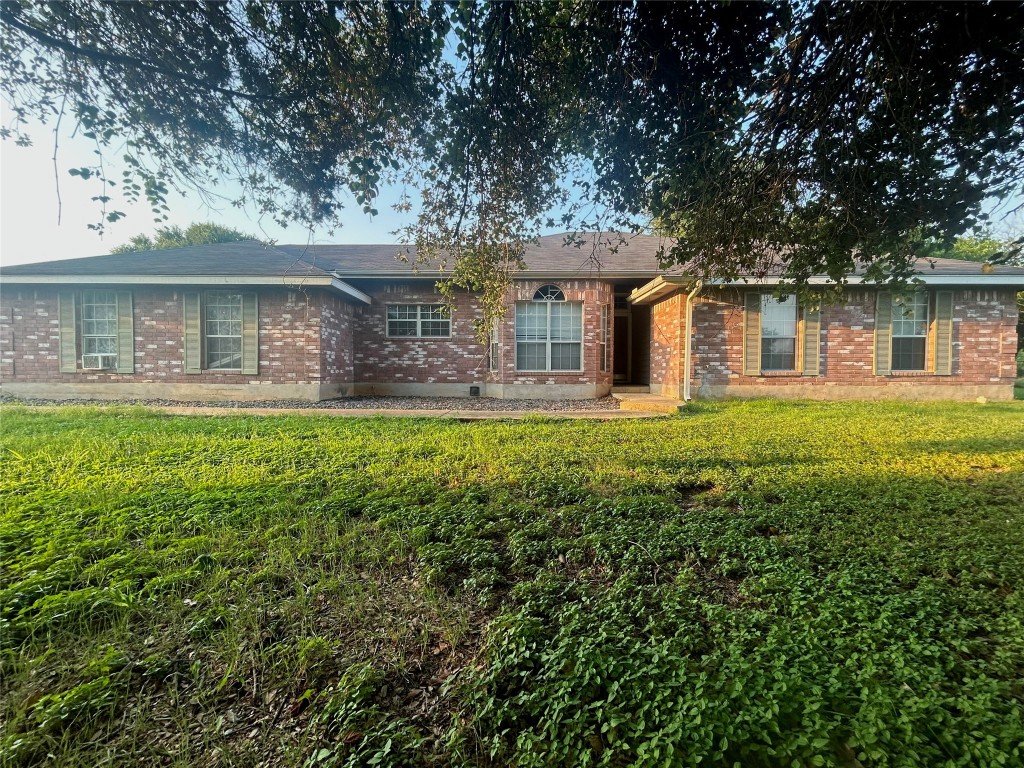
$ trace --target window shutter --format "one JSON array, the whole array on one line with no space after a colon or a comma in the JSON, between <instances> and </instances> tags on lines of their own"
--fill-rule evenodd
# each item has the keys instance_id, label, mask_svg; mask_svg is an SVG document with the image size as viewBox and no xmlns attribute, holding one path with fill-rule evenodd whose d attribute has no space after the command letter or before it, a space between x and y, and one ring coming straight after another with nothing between
<instances>
[{"instance_id":1,"label":"window shutter","mask_svg":"<svg viewBox=\"0 0 1024 768\"><path fill-rule=\"evenodd\" d=\"M937 291L936 296L936 314L935 353L934 357L935 363L935 373L939 375L952 375L952 337L953 291Z\"/></svg>"},{"instance_id":2,"label":"window shutter","mask_svg":"<svg viewBox=\"0 0 1024 768\"><path fill-rule=\"evenodd\" d=\"M803 376L820 376L820 308L805 308L803 314Z\"/></svg>"},{"instance_id":3,"label":"window shutter","mask_svg":"<svg viewBox=\"0 0 1024 768\"><path fill-rule=\"evenodd\" d=\"M761 367L760 358L761 337L760 318L761 296L759 292L751 291L745 294L744 338L743 357L743 374L750 376L759 376Z\"/></svg>"},{"instance_id":4,"label":"window shutter","mask_svg":"<svg viewBox=\"0 0 1024 768\"><path fill-rule=\"evenodd\" d=\"M117 373L134 373L134 344L132 294L128 292L118 292L116 296L117 312L117 332L118 346Z\"/></svg>"},{"instance_id":5,"label":"window shutter","mask_svg":"<svg viewBox=\"0 0 1024 768\"><path fill-rule=\"evenodd\" d=\"M76 373L78 360L77 351L76 326L76 295L72 292L60 292L58 296L59 344L59 364L61 373Z\"/></svg>"},{"instance_id":6,"label":"window shutter","mask_svg":"<svg viewBox=\"0 0 1024 768\"><path fill-rule=\"evenodd\" d=\"M202 369L202 331L200 294L196 292L185 292L184 298L184 373L189 374L199 374Z\"/></svg>"},{"instance_id":7,"label":"window shutter","mask_svg":"<svg viewBox=\"0 0 1024 768\"><path fill-rule=\"evenodd\" d=\"M255 293L250 293L242 295L242 373L256 375L258 371L259 344L258 339L258 318L257 297Z\"/></svg>"},{"instance_id":8,"label":"window shutter","mask_svg":"<svg viewBox=\"0 0 1024 768\"><path fill-rule=\"evenodd\" d=\"M892 297L889 291L879 291L876 300L875 333L875 375L886 376L891 373L891 340L892 318Z\"/></svg>"}]
</instances>

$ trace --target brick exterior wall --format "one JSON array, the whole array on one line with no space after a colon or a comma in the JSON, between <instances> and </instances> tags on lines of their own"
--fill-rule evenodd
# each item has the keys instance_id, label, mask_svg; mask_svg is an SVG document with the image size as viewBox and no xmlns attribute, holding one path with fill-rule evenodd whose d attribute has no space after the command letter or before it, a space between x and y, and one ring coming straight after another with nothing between
<instances>
[{"instance_id":1,"label":"brick exterior wall","mask_svg":"<svg viewBox=\"0 0 1024 768\"><path fill-rule=\"evenodd\" d=\"M515 369L515 303L532 300L535 290L550 281L517 281L507 300L505 317L500 324L501 349L496 371L488 369L488 348L474 337L481 309L474 295L460 292L455 299L451 338L387 338L385 309L388 304L435 304L443 300L428 281L360 281L358 287L373 297L372 305L352 302L330 291L258 288L259 366L257 375L208 371L197 374L184 373L183 287L133 287L135 374L95 372L60 373L57 286L6 286L0 296L0 381L6 385L91 386L90 397L114 384L180 386L198 398L203 388L246 389L253 398L286 396L287 385L297 385L309 397L331 396L392 386L443 387L439 392L468 395L471 384L497 396L579 396L570 393L604 394L612 385L612 371L600 371L601 307L607 304L614 323L613 284L599 280L555 281L570 301L583 303L583 366L576 372L523 372ZM955 290L953 313L953 376L910 373L873 375L875 292L867 289L850 289L841 303L821 308L820 376L785 374L743 376L743 292L736 289L706 290L695 302L692 385L695 396L905 397L928 398L1012 397L1015 366L1017 309L1013 290ZM650 381L652 391L678 396L682 381L685 340L685 295L679 290L651 307ZM608 356L614 360L613 333L609 335Z\"/></svg>"},{"instance_id":2,"label":"brick exterior wall","mask_svg":"<svg viewBox=\"0 0 1024 768\"><path fill-rule=\"evenodd\" d=\"M693 374L691 385L696 396L761 395L825 398L844 397L972 398L979 395L1011 399L1015 370L1017 307L1013 290L955 290L953 314L953 376L939 376L928 373L897 372L887 376L874 376L875 290L850 289L841 303L822 307L820 341L821 367L819 376L779 373L757 376L743 376L743 292L734 288L702 293L694 303ZM684 336L674 337L671 328L684 326L685 298L679 291L657 303L653 308L652 385L657 371L658 381L666 388L677 387L676 371L681 371Z\"/></svg>"},{"instance_id":3,"label":"brick exterior wall","mask_svg":"<svg viewBox=\"0 0 1024 768\"><path fill-rule=\"evenodd\" d=\"M319 291L258 288L259 362L257 375L204 370L196 375L184 373L183 287L135 287L131 289L134 320L134 374L81 370L81 341L79 336L79 370L75 373L60 373L59 357L58 291L56 287L6 287L0 297L0 378L4 383L45 382L49 384L142 384L225 385L318 384L323 380L351 382L351 305Z\"/></svg>"},{"instance_id":4,"label":"brick exterior wall","mask_svg":"<svg viewBox=\"0 0 1024 768\"><path fill-rule=\"evenodd\" d=\"M354 351L355 309L353 304L333 294L323 294L320 299L320 353L319 370L321 381L349 385L354 381Z\"/></svg>"},{"instance_id":5,"label":"brick exterior wall","mask_svg":"<svg viewBox=\"0 0 1024 768\"><path fill-rule=\"evenodd\" d=\"M681 292L677 292L654 304L651 313L650 384L652 394L663 393L667 396L678 397L682 380L685 320L685 295Z\"/></svg>"},{"instance_id":6,"label":"brick exterior wall","mask_svg":"<svg viewBox=\"0 0 1024 768\"><path fill-rule=\"evenodd\" d=\"M535 281L517 281L506 303L506 313L500 325L501 353L498 370L490 373L488 380L496 383L518 385L592 385L600 391L608 391L612 381L611 362L614 358L613 340L614 336L613 285L599 280ZM583 302L583 334L582 369L577 372L523 372L516 369L515 302L532 301L537 290L547 284L555 284L564 292L566 302ZM601 330L601 305L607 305L609 314L609 371L600 371L599 349Z\"/></svg>"},{"instance_id":7,"label":"brick exterior wall","mask_svg":"<svg viewBox=\"0 0 1024 768\"><path fill-rule=\"evenodd\" d=\"M359 283L359 289L371 295L373 304L356 307L354 319L354 380L362 384L395 384L468 385L484 383L487 376L486 346L476 341L474 322L481 317L478 302L470 293L460 292L456 295L451 321L451 336L446 338L388 338L386 331L386 307L390 304L441 304L445 298L428 282L373 282Z\"/></svg>"},{"instance_id":8,"label":"brick exterior wall","mask_svg":"<svg viewBox=\"0 0 1024 768\"><path fill-rule=\"evenodd\" d=\"M607 391L611 385L611 371L600 371L599 351L601 304L612 304L612 284L595 280L557 281L569 302L583 302L583 339L582 370L575 372L521 372L516 369L515 348L515 302L532 300L536 290L551 281L516 281L506 303L506 312L500 324L501 347L497 371L490 370L487 345L476 339L476 324L483 318L477 296L464 292L456 293L451 320L451 336L447 338L388 338L386 332L386 307L390 304L434 304L444 302L441 294L428 283L371 281L358 283L358 287L372 297L373 304L356 307L354 319L354 379L363 391L374 392L374 385L440 385L456 387L458 393L472 385L529 386L587 386L598 391Z\"/></svg>"}]
</instances>

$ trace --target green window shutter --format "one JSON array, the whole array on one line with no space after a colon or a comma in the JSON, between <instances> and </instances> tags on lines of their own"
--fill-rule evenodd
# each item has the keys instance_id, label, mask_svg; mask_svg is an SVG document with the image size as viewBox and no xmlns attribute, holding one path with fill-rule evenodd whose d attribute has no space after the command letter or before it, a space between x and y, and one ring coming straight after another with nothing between
<instances>
[{"instance_id":1,"label":"green window shutter","mask_svg":"<svg viewBox=\"0 0 1024 768\"><path fill-rule=\"evenodd\" d=\"M202 369L202 330L200 294L196 292L186 292L183 299L184 305L184 373L189 374L199 374Z\"/></svg>"},{"instance_id":2,"label":"green window shutter","mask_svg":"<svg viewBox=\"0 0 1024 768\"><path fill-rule=\"evenodd\" d=\"M891 373L891 340L892 318L892 297L889 291L879 291L876 300L875 333L875 352L874 356L875 368L875 375L886 376Z\"/></svg>"},{"instance_id":3,"label":"green window shutter","mask_svg":"<svg viewBox=\"0 0 1024 768\"><path fill-rule=\"evenodd\" d=\"M128 292L118 292L116 296L117 312L117 332L118 346L117 373L134 373L134 344L132 294Z\"/></svg>"},{"instance_id":4,"label":"green window shutter","mask_svg":"<svg viewBox=\"0 0 1024 768\"><path fill-rule=\"evenodd\" d=\"M803 314L803 376L820 376L820 331L821 327L820 314L820 308L815 307L814 309L805 308Z\"/></svg>"},{"instance_id":5,"label":"green window shutter","mask_svg":"<svg viewBox=\"0 0 1024 768\"><path fill-rule=\"evenodd\" d=\"M242 295L242 374L258 374L259 341L258 336L258 314L257 297L255 293L250 293Z\"/></svg>"},{"instance_id":6,"label":"green window shutter","mask_svg":"<svg viewBox=\"0 0 1024 768\"><path fill-rule=\"evenodd\" d=\"M77 373L78 363L76 329L76 295L72 292L60 292L58 296L59 342L59 364L61 373Z\"/></svg>"},{"instance_id":7,"label":"green window shutter","mask_svg":"<svg viewBox=\"0 0 1024 768\"><path fill-rule=\"evenodd\" d=\"M936 296L936 329L935 340L936 346L934 358L935 362L935 373L939 375L952 375L952 369L953 291L937 291Z\"/></svg>"},{"instance_id":8,"label":"green window shutter","mask_svg":"<svg viewBox=\"0 0 1024 768\"><path fill-rule=\"evenodd\" d=\"M745 293L744 337L743 358L743 375L754 376L760 375L761 362L760 361L761 333L760 318L761 294L755 291Z\"/></svg>"}]
</instances>

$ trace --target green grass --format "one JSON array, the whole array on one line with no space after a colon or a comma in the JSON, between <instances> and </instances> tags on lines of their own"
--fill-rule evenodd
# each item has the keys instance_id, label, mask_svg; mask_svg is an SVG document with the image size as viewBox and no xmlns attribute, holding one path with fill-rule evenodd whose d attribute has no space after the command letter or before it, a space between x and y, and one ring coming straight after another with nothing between
<instances>
[{"instance_id":1,"label":"green grass","mask_svg":"<svg viewBox=\"0 0 1024 768\"><path fill-rule=\"evenodd\" d=\"M467 424L432 420L160 416L141 409L3 409L0 505L0 723L0 763L7 765L337 766L426 765L992 766L1022 764L1024 742L1024 407L1020 403L903 405L751 402L697 405L677 419L604 423L543 420Z\"/></svg>"}]
</instances>

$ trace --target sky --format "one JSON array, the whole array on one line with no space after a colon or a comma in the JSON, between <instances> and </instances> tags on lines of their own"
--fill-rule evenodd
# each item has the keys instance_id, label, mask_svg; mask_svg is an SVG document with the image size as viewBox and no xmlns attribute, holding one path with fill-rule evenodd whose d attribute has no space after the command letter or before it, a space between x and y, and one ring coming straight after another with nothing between
<instances>
[{"instance_id":1,"label":"sky","mask_svg":"<svg viewBox=\"0 0 1024 768\"><path fill-rule=\"evenodd\" d=\"M346 210L342 229L313 231L294 225L284 230L268 218L260 219L253 210L241 210L224 203L212 208L195 194L184 197L172 193L169 198L169 221L156 224L147 204L110 203L110 208L126 212L126 218L108 225L103 237L87 227L101 218L99 205L89 198L101 193L99 183L68 175L68 168L96 165L95 144L80 136L71 138L69 126L62 126L56 178L54 168L54 138L52 126L33 125L27 129L34 145L20 148L11 140L0 141L0 266L104 254L140 233L152 235L158 226L177 225L184 227L193 222L210 221L280 243L390 243L398 241L393 231L411 222L411 214L397 215L390 206L399 200L401 189L383 189L378 207L379 215L370 219L353 200ZM120 153L112 150L103 157L108 178L119 179L122 169L115 164ZM6 109L2 121L9 125ZM225 187L225 194L231 197L231 188Z\"/></svg>"},{"instance_id":2,"label":"sky","mask_svg":"<svg viewBox=\"0 0 1024 768\"><path fill-rule=\"evenodd\" d=\"M343 215L343 226L331 232L326 230L310 231L295 224L284 230L267 217L261 218L252 210L238 209L224 202L213 209L195 193L184 197L173 193L168 198L170 220L156 224L146 203L130 204L114 201L110 207L127 213L123 220L109 225L102 236L87 227L101 218L100 207L89 199L102 191L95 180L84 181L67 173L69 168L96 165L95 145L90 139L70 136L71 126L62 126L56 177L54 167L54 138L52 126L34 125L27 128L34 145L20 148L10 140L0 141L0 265L12 265L104 254L140 233L152 235L157 227L210 221L279 243L397 243L394 231L413 222L413 213L398 214L391 208L403 191L396 188L383 188L377 207L380 215L371 218L352 200ZM120 153L112 150L104 158L108 178L119 179L121 170L115 163ZM1023 203L1020 198L1000 204L992 200L989 211L997 215ZM1011 228L1018 236L1023 215L1014 216ZM995 227L997 234L1005 234L1006 223ZM9 123L6 108L1 116L5 125ZM231 197L231 188L225 187L225 194Z\"/></svg>"}]
</instances>

